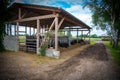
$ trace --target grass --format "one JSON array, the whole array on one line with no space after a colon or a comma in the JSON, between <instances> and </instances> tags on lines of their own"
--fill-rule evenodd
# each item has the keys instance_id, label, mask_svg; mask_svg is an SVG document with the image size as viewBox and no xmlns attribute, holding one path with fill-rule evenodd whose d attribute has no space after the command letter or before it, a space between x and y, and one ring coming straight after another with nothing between
<instances>
[{"instance_id":1,"label":"grass","mask_svg":"<svg viewBox=\"0 0 120 80\"><path fill-rule=\"evenodd\" d=\"M96 43L96 41L101 40L101 38L90 38L90 44L92 45Z\"/></svg>"},{"instance_id":2,"label":"grass","mask_svg":"<svg viewBox=\"0 0 120 80\"><path fill-rule=\"evenodd\" d=\"M120 65L120 43L119 41L119 45L117 49L112 48L112 47L108 41L105 41L106 46L110 49L111 54L117 64Z\"/></svg>"},{"instance_id":3,"label":"grass","mask_svg":"<svg viewBox=\"0 0 120 80\"><path fill-rule=\"evenodd\" d=\"M19 41L20 43L24 43L25 42L25 38L27 37L23 36L19 36Z\"/></svg>"}]
</instances>

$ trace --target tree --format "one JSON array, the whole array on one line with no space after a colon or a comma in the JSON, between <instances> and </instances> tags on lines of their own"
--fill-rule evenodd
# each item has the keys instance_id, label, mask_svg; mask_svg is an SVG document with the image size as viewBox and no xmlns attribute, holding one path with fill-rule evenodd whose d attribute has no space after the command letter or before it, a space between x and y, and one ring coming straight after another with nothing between
<instances>
[{"instance_id":1,"label":"tree","mask_svg":"<svg viewBox=\"0 0 120 80\"><path fill-rule=\"evenodd\" d=\"M91 38L97 38L99 37L95 34L91 35Z\"/></svg>"},{"instance_id":2,"label":"tree","mask_svg":"<svg viewBox=\"0 0 120 80\"><path fill-rule=\"evenodd\" d=\"M0 11L0 52L4 51L5 49L3 44L3 40L5 33L5 22L8 21L8 17L9 19L8 14L8 7L7 9L8 5L8 0L0 0L0 6L1 4Z\"/></svg>"},{"instance_id":3,"label":"tree","mask_svg":"<svg viewBox=\"0 0 120 80\"><path fill-rule=\"evenodd\" d=\"M120 35L120 1L118 0L85 0L84 2L85 6L83 7L86 7L87 6L93 13L92 17L94 25L99 27L103 30L105 29L109 31L111 28L111 34L113 42L113 47L116 48L117 48L118 44L118 40Z\"/></svg>"}]
</instances>

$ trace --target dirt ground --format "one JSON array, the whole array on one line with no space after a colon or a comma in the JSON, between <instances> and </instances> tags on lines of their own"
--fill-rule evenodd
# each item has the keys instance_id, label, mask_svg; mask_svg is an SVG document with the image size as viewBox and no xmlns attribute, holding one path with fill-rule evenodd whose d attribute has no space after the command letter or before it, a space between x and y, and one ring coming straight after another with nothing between
<instances>
[{"instance_id":1,"label":"dirt ground","mask_svg":"<svg viewBox=\"0 0 120 80\"><path fill-rule=\"evenodd\" d=\"M64 49L62 49L66 51L61 53L61 57L60 59L56 59L45 57L37 56L36 54L32 54L24 52L9 52L1 53L0 56L0 80L120 80L120 67L117 65L116 65L108 51L104 44L100 43L98 43L96 44L91 46L87 45L80 47L77 45L76 45L72 47L68 49L70 50Z\"/></svg>"}]
</instances>

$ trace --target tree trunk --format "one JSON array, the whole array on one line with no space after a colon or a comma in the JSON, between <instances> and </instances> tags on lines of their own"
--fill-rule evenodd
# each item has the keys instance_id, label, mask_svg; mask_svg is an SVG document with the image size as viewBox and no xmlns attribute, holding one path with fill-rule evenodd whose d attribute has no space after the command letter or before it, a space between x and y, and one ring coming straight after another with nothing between
<instances>
[{"instance_id":1,"label":"tree trunk","mask_svg":"<svg viewBox=\"0 0 120 80\"><path fill-rule=\"evenodd\" d=\"M111 35L110 37L110 45L114 44L113 43L113 40Z\"/></svg>"},{"instance_id":2,"label":"tree trunk","mask_svg":"<svg viewBox=\"0 0 120 80\"><path fill-rule=\"evenodd\" d=\"M112 46L113 48L117 48L118 46L118 39L119 33L118 35L119 31L115 28L115 23L116 17L114 16L116 16L114 12L113 12L111 16L111 22L112 26L111 27L112 31L111 29L113 42ZM112 11L113 11L113 10L112 9Z\"/></svg>"},{"instance_id":3,"label":"tree trunk","mask_svg":"<svg viewBox=\"0 0 120 80\"><path fill-rule=\"evenodd\" d=\"M115 48L119 47L118 46L118 42L119 38L118 39L119 34L118 36L118 30L114 30L113 32L114 32L112 37L113 41L112 47Z\"/></svg>"}]
</instances>

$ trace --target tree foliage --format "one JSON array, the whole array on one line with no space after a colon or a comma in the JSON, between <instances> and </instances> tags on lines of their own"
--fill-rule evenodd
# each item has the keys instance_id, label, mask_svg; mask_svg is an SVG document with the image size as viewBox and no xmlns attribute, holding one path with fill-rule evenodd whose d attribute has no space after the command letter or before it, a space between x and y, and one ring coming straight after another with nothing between
<instances>
[{"instance_id":1,"label":"tree foliage","mask_svg":"<svg viewBox=\"0 0 120 80\"><path fill-rule=\"evenodd\" d=\"M93 38L97 38L99 37L95 34L94 34L89 37Z\"/></svg>"},{"instance_id":2,"label":"tree foliage","mask_svg":"<svg viewBox=\"0 0 120 80\"><path fill-rule=\"evenodd\" d=\"M84 7L85 7L87 6L93 13L92 17L94 25L102 29L103 30L107 30L109 34L111 33L113 43L113 47L115 47L115 49L118 45L118 39L120 35L120 1L118 0L85 0L84 3L85 4Z\"/></svg>"},{"instance_id":3,"label":"tree foliage","mask_svg":"<svg viewBox=\"0 0 120 80\"><path fill-rule=\"evenodd\" d=\"M3 40L5 32L5 22L8 21L9 17L8 16L9 12L8 14L8 7L7 9L8 5L8 0L0 0L0 7L1 5L0 10L0 52L4 51L5 49L4 50Z\"/></svg>"}]
</instances>

